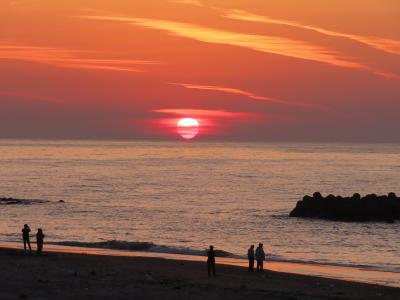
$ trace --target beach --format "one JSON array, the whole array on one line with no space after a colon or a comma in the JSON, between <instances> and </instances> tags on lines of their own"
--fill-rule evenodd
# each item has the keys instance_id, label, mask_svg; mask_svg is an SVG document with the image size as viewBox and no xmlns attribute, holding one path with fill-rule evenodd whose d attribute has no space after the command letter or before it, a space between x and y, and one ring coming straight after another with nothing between
<instances>
[{"instance_id":1,"label":"beach","mask_svg":"<svg viewBox=\"0 0 400 300\"><path fill-rule=\"evenodd\" d=\"M0 248L0 261L2 268L0 275L0 299L155 299L301 299L400 299L400 289L390 287L310 276L292 274L267 270L263 273L248 273L245 267L222 265L217 263L217 278L208 278L205 263L200 261L192 261L151 257L131 257L52 252L39 256L35 254L26 254L19 250L7 248Z\"/></svg>"}]
</instances>

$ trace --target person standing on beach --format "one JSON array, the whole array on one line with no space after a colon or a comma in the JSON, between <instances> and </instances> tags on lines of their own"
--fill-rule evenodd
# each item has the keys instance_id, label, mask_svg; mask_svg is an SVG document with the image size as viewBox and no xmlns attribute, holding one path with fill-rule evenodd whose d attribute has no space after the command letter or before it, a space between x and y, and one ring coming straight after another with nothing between
<instances>
[{"instance_id":1,"label":"person standing on beach","mask_svg":"<svg viewBox=\"0 0 400 300\"><path fill-rule=\"evenodd\" d=\"M249 264L248 271L250 272L254 272L254 260L255 258L254 245L253 246L252 244L248 250L248 256Z\"/></svg>"},{"instance_id":2,"label":"person standing on beach","mask_svg":"<svg viewBox=\"0 0 400 300\"><path fill-rule=\"evenodd\" d=\"M215 252L213 246L210 246L209 250L207 252L207 259L208 273L208 277L211 277L211 271L213 275L215 277L216 277L215 260Z\"/></svg>"},{"instance_id":3,"label":"person standing on beach","mask_svg":"<svg viewBox=\"0 0 400 300\"><path fill-rule=\"evenodd\" d=\"M39 255L41 254L43 249L44 239L45 235L44 235L42 230L43 229L39 228L36 235L37 245L37 254Z\"/></svg>"},{"instance_id":4,"label":"person standing on beach","mask_svg":"<svg viewBox=\"0 0 400 300\"><path fill-rule=\"evenodd\" d=\"M259 243L259 245L256 250L255 255L255 257L257 261L257 271L259 272L263 272L263 263L265 259L265 253L263 248L263 244L261 243Z\"/></svg>"},{"instance_id":5,"label":"person standing on beach","mask_svg":"<svg viewBox=\"0 0 400 300\"><path fill-rule=\"evenodd\" d=\"M24 226L22 230L22 234L24 246L24 251L26 252L27 250L26 245L28 245L30 253L32 251L30 243L30 237L29 235L31 231L28 225L26 224L24 224Z\"/></svg>"}]
</instances>

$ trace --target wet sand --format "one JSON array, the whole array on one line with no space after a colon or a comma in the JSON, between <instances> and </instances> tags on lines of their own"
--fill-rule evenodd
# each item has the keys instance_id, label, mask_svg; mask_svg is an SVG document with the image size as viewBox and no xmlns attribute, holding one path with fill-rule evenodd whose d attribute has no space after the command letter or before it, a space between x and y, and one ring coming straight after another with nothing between
<instances>
[{"instance_id":1,"label":"wet sand","mask_svg":"<svg viewBox=\"0 0 400 300\"><path fill-rule=\"evenodd\" d=\"M96 255L52 252L41 256L25 254L19 250L1 248L0 253L0 299L141 299L277 299L400 299L400 288L396 288L346 281L278 272L267 270L263 274L255 273L249 274L246 269L239 266L217 265L217 278L208 278L205 263L197 261L176 260L150 257L131 257Z\"/></svg>"}]
</instances>

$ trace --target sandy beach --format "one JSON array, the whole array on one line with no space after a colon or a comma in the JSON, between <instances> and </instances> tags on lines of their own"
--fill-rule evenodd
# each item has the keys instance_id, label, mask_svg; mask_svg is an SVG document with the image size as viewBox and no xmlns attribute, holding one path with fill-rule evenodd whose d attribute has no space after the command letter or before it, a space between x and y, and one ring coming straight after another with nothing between
<instances>
[{"instance_id":1,"label":"sandy beach","mask_svg":"<svg viewBox=\"0 0 400 300\"><path fill-rule=\"evenodd\" d=\"M53 252L41 256L25 254L21 250L1 248L0 253L1 271L0 299L130 299L134 298L143 299L218 299L354 299L400 299L400 289L396 288L323 278L270 271L266 271L262 274L255 273L249 274L245 268L236 266L217 265L217 278L208 278L205 262L175 260L145 257L130 257L95 255Z\"/></svg>"}]
</instances>

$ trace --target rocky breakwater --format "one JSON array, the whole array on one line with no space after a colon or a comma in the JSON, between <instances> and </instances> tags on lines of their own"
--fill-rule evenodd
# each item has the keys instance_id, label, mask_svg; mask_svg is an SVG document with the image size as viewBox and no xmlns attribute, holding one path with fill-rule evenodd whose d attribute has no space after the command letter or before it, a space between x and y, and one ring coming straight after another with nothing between
<instances>
[{"instance_id":1,"label":"rocky breakwater","mask_svg":"<svg viewBox=\"0 0 400 300\"><path fill-rule=\"evenodd\" d=\"M370 194L362 197L357 193L350 197L345 197L330 195L323 197L318 191L311 196L304 196L302 200L297 202L296 207L290 212L290 217L313 218L323 219L336 221L359 222L388 222L392 223L396 220L400 220L400 198L394 193L389 193L388 195L378 196L375 194Z\"/></svg>"}]
</instances>

